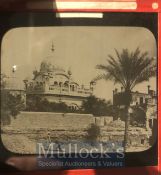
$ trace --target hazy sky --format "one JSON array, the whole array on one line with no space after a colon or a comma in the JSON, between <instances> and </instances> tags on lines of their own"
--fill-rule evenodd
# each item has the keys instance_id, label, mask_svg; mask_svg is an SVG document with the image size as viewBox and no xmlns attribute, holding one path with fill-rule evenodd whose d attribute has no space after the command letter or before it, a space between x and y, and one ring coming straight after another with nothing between
<instances>
[{"instance_id":1,"label":"hazy sky","mask_svg":"<svg viewBox=\"0 0 161 175\"><path fill-rule=\"evenodd\" d=\"M32 77L32 71L39 68L41 61L45 60L49 61L54 65L58 65L62 67L66 70L71 69L73 74L73 77L75 81L81 84L88 84L92 79L98 75L99 71L95 68L97 64L102 64L106 63L106 59L108 58L108 54L115 55L114 47L120 52L124 47L133 52L139 46L142 52L148 51L150 57L156 57L156 43L155 39L153 35L150 31L145 28L137 27L41 27L37 27L33 28L31 27L29 28L19 28L13 29L6 33L3 39L2 44L2 72L8 74L6 75L11 75L12 67L14 65L18 65L16 75L21 81L27 77ZM102 81L98 81L94 93L96 95L108 99L112 99L112 92L115 87L121 88L118 86L114 86L113 82L101 80ZM135 88L134 90L137 90L141 92L147 92L147 86L149 83L154 90L156 87L156 82L155 77L148 82L143 83ZM55 49L54 53L51 52L51 45L52 41L54 43Z\"/></svg>"}]
</instances>

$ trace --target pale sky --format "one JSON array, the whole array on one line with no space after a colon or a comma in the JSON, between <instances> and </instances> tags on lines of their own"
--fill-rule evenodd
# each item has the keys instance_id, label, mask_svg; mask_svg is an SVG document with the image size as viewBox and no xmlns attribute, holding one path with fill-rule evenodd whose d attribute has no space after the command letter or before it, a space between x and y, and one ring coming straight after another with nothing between
<instances>
[{"instance_id":1,"label":"pale sky","mask_svg":"<svg viewBox=\"0 0 161 175\"><path fill-rule=\"evenodd\" d=\"M125 48L130 49L128 50L133 51L139 46L142 52L148 51L150 57L157 57L156 44L155 39L153 35L148 29L140 27L79 27L40 27L16 28L11 30L6 33L4 37L2 43L1 54L2 63L1 67L2 73L6 73L7 75L11 75L12 67L13 65L17 65L17 70L16 75L21 81L27 77L32 77L32 71L35 69L39 69L40 64L44 59L63 68L66 70L71 69L75 81L81 84L88 85L91 80L98 75L100 71L95 68L97 64L105 64L109 54L115 56L115 48L119 51ZM99 97L104 98L108 100L112 99L112 92L115 87L120 88L120 86L114 86L113 82L101 80L102 81L98 81L95 89L94 94ZM152 89L156 89L156 79L154 78L147 82L143 83L137 86L134 90L137 90L141 92L147 92L147 85L150 84ZM51 45L52 41L54 43L55 49L54 53L51 52Z\"/></svg>"}]
</instances>

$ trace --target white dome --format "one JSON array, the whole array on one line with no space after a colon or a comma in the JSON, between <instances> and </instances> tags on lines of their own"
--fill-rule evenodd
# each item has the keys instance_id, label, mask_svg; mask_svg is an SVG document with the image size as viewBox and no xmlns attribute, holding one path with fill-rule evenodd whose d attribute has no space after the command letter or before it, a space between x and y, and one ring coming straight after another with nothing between
<instances>
[{"instance_id":1,"label":"white dome","mask_svg":"<svg viewBox=\"0 0 161 175\"><path fill-rule=\"evenodd\" d=\"M42 61L40 67L40 72L62 72L62 73L66 71L61 67L56 64L52 64L48 61Z\"/></svg>"}]
</instances>

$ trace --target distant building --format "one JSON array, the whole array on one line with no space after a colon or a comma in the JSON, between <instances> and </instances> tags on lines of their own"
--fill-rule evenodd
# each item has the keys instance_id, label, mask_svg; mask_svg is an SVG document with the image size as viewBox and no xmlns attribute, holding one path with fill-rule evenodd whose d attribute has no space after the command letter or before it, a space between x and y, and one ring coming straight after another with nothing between
<instances>
[{"instance_id":1,"label":"distant building","mask_svg":"<svg viewBox=\"0 0 161 175\"><path fill-rule=\"evenodd\" d=\"M25 91L23 82L18 79L13 72L12 76L7 76L3 74L1 74L1 93L5 94L6 93L10 94L14 96L21 95L22 100L25 106L26 104L26 93Z\"/></svg>"},{"instance_id":2,"label":"distant building","mask_svg":"<svg viewBox=\"0 0 161 175\"><path fill-rule=\"evenodd\" d=\"M155 92L155 91L150 89L150 86L148 86L148 92L146 93L141 93L137 91L135 92L131 92L131 101L130 105L131 107L138 106L143 107L142 109L144 110L146 117L146 128L152 128L153 126L154 121L157 120L157 96ZM126 104L126 100L124 95L124 91L122 87L120 92L118 92L118 89L115 89L113 92L113 104L118 107L121 108Z\"/></svg>"},{"instance_id":3,"label":"distant building","mask_svg":"<svg viewBox=\"0 0 161 175\"><path fill-rule=\"evenodd\" d=\"M79 109L81 105L83 100L84 100L89 96L93 94L93 90L95 83L96 82L90 82L89 86L87 88L83 85L79 85L77 82L73 81L72 74L72 73L69 69L67 72L63 69L57 66L54 66L44 61L44 62L41 63L39 71L35 71L33 72L34 76L32 80L24 80L26 90L27 98L29 98L35 95L37 95L44 99L46 99L51 102L65 102L72 109Z\"/></svg>"}]
</instances>

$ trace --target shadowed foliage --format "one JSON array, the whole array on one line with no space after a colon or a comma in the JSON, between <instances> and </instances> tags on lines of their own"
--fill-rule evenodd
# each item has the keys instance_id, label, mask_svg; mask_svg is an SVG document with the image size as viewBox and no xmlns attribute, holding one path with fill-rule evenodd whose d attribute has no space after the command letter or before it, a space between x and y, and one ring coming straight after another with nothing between
<instances>
[{"instance_id":1,"label":"shadowed foliage","mask_svg":"<svg viewBox=\"0 0 161 175\"><path fill-rule=\"evenodd\" d=\"M3 91L3 93L1 90L1 120L3 125L9 125L11 121L11 117L17 118L16 117L19 113L19 112L23 110L25 106L23 101L21 95L15 95L11 94L8 92Z\"/></svg>"},{"instance_id":2,"label":"shadowed foliage","mask_svg":"<svg viewBox=\"0 0 161 175\"><path fill-rule=\"evenodd\" d=\"M93 143L94 144L97 140L98 139L99 139L101 133L100 128L99 126L95 124L91 124L89 128L87 130L86 140L89 142Z\"/></svg>"},{"instance_id":3,"label":"shadowed foliage","mask_svg":"<svg viewBox=\"0 0 161 175\"><path fill-rule=\"evenodd\" d=\"M27 101L27 105L26 110L28 111L43 112L69 112L69 108L68 107L65 103L61 102L60 103L50 102L46 99L43 99L39 96L33 96L28 100Z\"/></svg>"},{"instance_id":4,"label":"shadowed foliage","mask_svg":"<svg viewBox=\"0 0 161 175\"><path fill-rule=\"evenodd\" d=\"M39 95L35 95L34 97L32 94L32 97L28 98L27 103L26 111L49 112L61 112L65 113L69 112L76 113L85 113L92 114L95 116L111 116L115 112L113 106L110 101L105 101L107 100L97 98L94 96L90 96L86 98L87 99L82 102L82 105L80 109L71 109L66 103L62 102L51 102L46 99L41 98Z\"/></svg>"},{"instance_id":5,"label":"shadowed foliage","mask_svg":"<svg viewBox=\"0 0 161 175\"><path fill-rule=\"evenodd\" d=\"M88 97L87 98L87 99L83 101L82 106L83 113L87 113L92 114L95 116L110 116L112 115L114 111L113 112L113 107L110 101L105 101L107 100L97 98L94 96L90 96Z\"/></svg>"},{"instance_id":6,"label":"shadowed foliage","mask_svg":"<svg viewBox=\"0 0 161 175\"><path fill-rule=\"evenodd\" d=\"M24 100L23 100L21 95L20 94L12 93L8 90L5 90L6 84L6 80L7 76L5 74L1 74L1 82L0 86L1 90L1 96L0 94L1 100L1 121L3 125L9 125L11 121L11 117L15 118L16 116L17 115L18 115L21 110L24 110L25 106Z\"/></svg>"}]
</instances>

